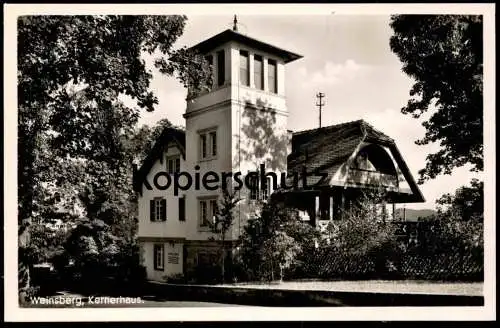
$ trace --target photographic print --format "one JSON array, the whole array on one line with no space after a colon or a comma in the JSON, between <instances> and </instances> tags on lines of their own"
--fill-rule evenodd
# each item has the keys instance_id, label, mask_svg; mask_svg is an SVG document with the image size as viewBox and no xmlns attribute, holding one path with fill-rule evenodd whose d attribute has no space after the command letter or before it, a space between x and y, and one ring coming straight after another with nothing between
<instances>
[{"instance_id":1,"label":"photographic print","mask_svg":"<svg viewBox=\"0 0 500 328\"><path fill-rule=\"evenodd\" d=\"M59 5L41 6L40 12L22 5L6 6L6 40L14 51L5 65L11 87L5 91L11 102L6 108L6 185L13 187L6 210L6 251L10 252L6 309L28 314L56 308L69 320L105 317L93 309L121 310L125 318L139 309L164 308L158 317L136 315L135 321L182 317L186 320L229 318L244 320L257 313L278 318L376 318L393 315L405 320L404 310L421 309L416 319L494 316L494 223L493 152L494 118L492 85L494 51L491 45L493 5L453 7L445 13L428 4L415 12L381 5L300 5L270 5L225 7L214 5L142 6L122 4L73 9ZM188 314L195 307L200 318ZM404 312L391 315L394 306Z\"/></svg>"}]
</instances>

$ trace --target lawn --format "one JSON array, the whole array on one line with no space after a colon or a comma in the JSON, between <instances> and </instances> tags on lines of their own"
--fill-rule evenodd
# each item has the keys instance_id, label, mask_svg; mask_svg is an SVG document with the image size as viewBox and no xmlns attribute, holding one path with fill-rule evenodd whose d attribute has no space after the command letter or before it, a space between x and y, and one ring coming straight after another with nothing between
<instances>
[{"instance_id":1,"label":"lawn","mask_svg":"<svg viewBox=\"0 0 500 328\"><path fill-rule=\"evenodd\" d=\"M376 280L363 280L361 281L286 281L279 283L261 284L263 283L244 283L228 285L218 285L228 287L232 286L237 287L294 290L314 290L352 292L372 292L395 293L441 294L448 295L458 295L483 296L483 282L442 282L420 281L398 281Z\"/></svg>"}]
</instances>

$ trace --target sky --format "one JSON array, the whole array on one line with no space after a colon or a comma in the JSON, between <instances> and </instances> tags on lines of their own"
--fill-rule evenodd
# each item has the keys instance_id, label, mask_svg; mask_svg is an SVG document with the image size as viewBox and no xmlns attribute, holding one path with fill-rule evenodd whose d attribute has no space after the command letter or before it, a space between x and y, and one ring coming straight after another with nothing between
<instances>
[{"instance_id":1,"label":"sky","mask_svg":"<svg viewBox=\"0 0 500 328\"><path fill-rule=\"evenodd\" d=\"M424 168L426 155L439 149L439 145L418 146L414 142L423 137L426 129L420 124L424 121L402 114L400 110L407 102L413 81L401 71L402 65L397 56L390 51L389 40L393 32L389 25L390 17L379 15L339 15L334 13L327 15L297 16L262 16L238 15L239 31L249 36L302 55L302 58L286 65L285 81L286 101L289 113L288 130L299 131L318 127L318 109L315 105L317 92L325 93L325 105L322 111L322 127L359 119L363 119L395 140L402 155L416 180L420 169ZM186 90L174 77L166 77L153 69L152 88L159 98L159 105L153 113L142 112L139 124L153 124L160 119L167 118L174 124L185 126L184 118ZM419 186L425 198L425 203L407 204L406 208L420 209L435 208L435 200L445 193L453 193L458 187L468 184L471 178L482 176L471 172L467 166L455 170L451 175L442 175ZM233 15L189 16L183 35L176 41L176 47L190 46L232 27Z\"/></svg>"}]
</instances>

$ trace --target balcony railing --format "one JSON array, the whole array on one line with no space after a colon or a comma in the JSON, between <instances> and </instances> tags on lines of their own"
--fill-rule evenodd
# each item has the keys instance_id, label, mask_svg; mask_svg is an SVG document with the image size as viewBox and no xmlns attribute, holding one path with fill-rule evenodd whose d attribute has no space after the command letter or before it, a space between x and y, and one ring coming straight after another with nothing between
<instances>
[{"instance_id":1,"label":"balcony railing","mask_svg":"<svg viewBox=\"0 0 500 328\"><path fill-rule=\"evenodd\" d=\"M398 179L396 175L387 174L375 171L362 170L358 169L350 169L349 174L347 180L348 183L357 184L388 187L398 189Z\"/></svg>"}]
</instances>

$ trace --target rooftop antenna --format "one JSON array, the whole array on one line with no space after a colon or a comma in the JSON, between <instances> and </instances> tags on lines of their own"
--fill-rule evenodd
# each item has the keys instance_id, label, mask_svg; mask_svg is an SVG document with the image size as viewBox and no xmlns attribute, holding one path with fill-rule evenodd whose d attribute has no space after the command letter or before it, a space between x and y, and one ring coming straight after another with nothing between
<instances>
[{"instance_id":1,"label":"rooftop antenna","mask_svg":"<svg viewBox=\"0 0 500 328\"><path fill-rule=\"evenodd\" d=\"M318 103L317 101L316 106L318 106L319 112L319 126L321 129L321 120L322 108L325 104L326 103L321 100L325 97L325 94L321 92L318 92L316 95L317 99L318 97Z\"/></svg>"}]
</instances>

